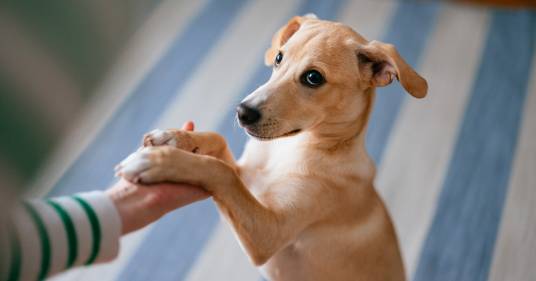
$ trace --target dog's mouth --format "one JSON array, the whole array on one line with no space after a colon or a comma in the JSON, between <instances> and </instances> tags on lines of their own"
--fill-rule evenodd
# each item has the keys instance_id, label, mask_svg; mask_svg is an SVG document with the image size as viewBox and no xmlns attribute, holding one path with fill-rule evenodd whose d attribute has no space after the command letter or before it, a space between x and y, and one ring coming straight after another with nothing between
<instances>
[{"instance_id":1,"label":"dog's mouth","mask_svg":"<svg viewBox=\"0 0 536 281\"><path fill-rule=\"evenodd\" d=\"M251 130L246 128L246 132L251 136L257 139L265 141L285 137L293 136L301 132L301 129L298 129L292 130L283 134L275 136L263 136L251 131Z\"/></svg>"}]
</instances>

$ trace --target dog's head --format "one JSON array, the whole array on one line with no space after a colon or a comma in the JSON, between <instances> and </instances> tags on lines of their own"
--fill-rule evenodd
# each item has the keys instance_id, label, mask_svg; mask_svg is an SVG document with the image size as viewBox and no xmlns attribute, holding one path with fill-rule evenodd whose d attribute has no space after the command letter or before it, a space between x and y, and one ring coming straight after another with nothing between
<instances>
[{"instance_id":1,"label":"dog's head","mask_svg":"<svg viewBox=\"0 0 536 281\"><path fill-rule=\"evenodd\" d=\"M266 51L265 63L274 67L271 78L243 100L237 108L237 116L240 123L250 135L258 139L265 140L297 134L304 131L331 131L326 134L336 134L335 126L348 129L349 124L358 124L356 128L363 126L367 119L373 99L374 88L389 85L394 78L398 79L406 91L414 97L421 98L425 96L427 91L427 83L399 55L394 46L376 41L369 42L349 27L339 23L320 20L313 15L300 16L294 17L274 35L271 48Z\"/></svg>"}]
</instances>

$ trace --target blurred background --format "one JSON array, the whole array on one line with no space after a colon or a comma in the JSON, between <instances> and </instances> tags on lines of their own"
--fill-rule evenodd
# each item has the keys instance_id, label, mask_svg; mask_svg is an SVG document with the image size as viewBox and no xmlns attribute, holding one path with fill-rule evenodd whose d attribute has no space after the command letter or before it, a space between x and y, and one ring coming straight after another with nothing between
<instances>
[{"instance_id":1,"label":"blurred background","mask_svg":"<svg viewBox=\"0 0 536 281\"><path fill-rule=\"evenodd\" d=\"M62 1L5 0L0 3L0 32L4 38L0 43L0 115L0 127L4 136L1 141L0 165L2 171L1 178L8 178L19 186L23 186L35 178L40 168L77 119L81 118L82 112L124 49L129 47L127 42L161 1L135 0L105 1Z\"/></svg>"},{"instance_id":2,"label":"blurred background","mask_svg":"<svg viewBox=\"0 0 536 281\"><path fill-rule=\"evenodd\" d=\"M216 130L226 136L237 157L247 138L233 122L233 105L269 78L270 69L263 66L263 54L274 32L293 15L315 12L320 18L345 22L367 38L395 44L403 57L428 79L430 87L429 98L414 101L396 84L379 91L367 139L368 148L378 167L377 186L392 214L399 234L409 278L415 280L536 280L536 166L536 0L399 1L395 0L294 0L282 1L252 0L116 0L68 1L2 0L0 4L0 129L0 187L26 193L30 196L55 196L107 187L114 180L112 167L137 147L143 134L154 128L178 127L186 120L194 119L200 130ZM125 238L120 258L111 264L72 271L53 279L65 280L259 280L259 273L251 267L227 228L221 223L212 202L206 201L175 212L154 225Z\"/></svg>"}]
</instances>

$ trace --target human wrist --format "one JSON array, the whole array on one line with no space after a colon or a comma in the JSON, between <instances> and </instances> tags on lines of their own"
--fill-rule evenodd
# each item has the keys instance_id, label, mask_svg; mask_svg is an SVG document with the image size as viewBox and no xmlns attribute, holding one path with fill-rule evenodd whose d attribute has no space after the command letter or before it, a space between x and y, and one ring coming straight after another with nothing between
<instances>
[{"instance_id":1,"label":"human wrist","mask_svg":"<svg viewBox=\"0 0 536 281\"><path fill-rule=\"evenodd\" d=\"M127 182L122 180L105 192L106 194L114 204L121 219L122 227L122 235L124 235L144 227L164 215L165 211L158 208L154 208L150 203L147 196L142 190L144 188Z\"/></svg>"},{"instance_id":2,"label":"human wrist","mask_svg":"<svg viewBox=\"0 0 536 281\"><path fill-rule=\"evenodd\" d=\"M163 183L152 185L139 185L131 183L121 179L109 189L105 192L115 206L120 216L122 223L122 234L126 234L141 228L153 222L169 212L194 202L208 198L210 194L201 188L195 186L180 184Z\"/></svg>"}]
</instances>

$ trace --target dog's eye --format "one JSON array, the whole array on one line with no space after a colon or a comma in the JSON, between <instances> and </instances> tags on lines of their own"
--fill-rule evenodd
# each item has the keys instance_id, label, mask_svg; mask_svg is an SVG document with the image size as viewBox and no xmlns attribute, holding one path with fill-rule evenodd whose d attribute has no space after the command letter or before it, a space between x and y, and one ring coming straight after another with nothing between
<instances>
[{"instance_id":1,"label":"dog's eye","mask_svg":"<svg viewBox=\"0 0 536 281\"><path fill-rule=\"evenodd\" d=\"M300 79L302 84L308 87L315 88L320 86L324 84L325 80L321 73L316 70L310 70L303 73Z\"/></svg>"},{"instance_id":2,"label":"dog's eye","mask_svg":"<svg viewBox=\"0 0 536 281\"><path fill-rule=\"evenodd\" d=\"M275 58L275 62L274 63L276 66L280 64L283 58L283 55L280 51Z\"/></svg>"}]
</instances>

